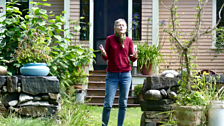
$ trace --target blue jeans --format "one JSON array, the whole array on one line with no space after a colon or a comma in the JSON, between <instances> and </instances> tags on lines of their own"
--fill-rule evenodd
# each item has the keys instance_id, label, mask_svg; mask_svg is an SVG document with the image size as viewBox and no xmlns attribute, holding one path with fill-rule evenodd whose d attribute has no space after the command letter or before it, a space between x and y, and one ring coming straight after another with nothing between
<instances>
[{"instance_id":1,"label":"blue jeans","mask_svg":"<svg viewBox=\"0 0 224 126\"><path fill-rule=\"evenodd\" d=\"M128 96L131 83L132 76L131 75L131 71L127 72L118 73L112 72L107 72L105 90L105 97L103 109L102 116L102 122L103 122L102 126L107 126L109 121L110 113L110 111L112 107L115 95L117 90L118 85L119 83L119 106L118 119L117 126L122 126L124 121L127 105Z\"/></svg>"}]
</instances>

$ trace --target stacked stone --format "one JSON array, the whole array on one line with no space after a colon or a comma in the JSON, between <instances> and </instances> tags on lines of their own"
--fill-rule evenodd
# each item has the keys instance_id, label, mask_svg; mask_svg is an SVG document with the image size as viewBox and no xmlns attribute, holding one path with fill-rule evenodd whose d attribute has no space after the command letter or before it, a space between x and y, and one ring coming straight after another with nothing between
<instances>
[{"instance_id":1,"label":"stacked stone","mask_svg":"<svg viewBox=\"0 0 224 126\"><path fill-rule=\"evenodd\" d=\"M60 112L61 106L59 102L59 101L61 97L59 93L60 92L59 81L56 76L0 76L0 92L2 96L1 102L0 112L4 115L7 113L11 112L15 112L22 116L34 117L38 117L51 116Z\"/></svg>"},{"instance_id":2,"label":"stacked stone","mask_svg":"<svg viewBox=\"0 0 224 126\"><path fill-rule=\"evenodd\" d=\"M144 101L143 99L140 103L141 109L143 112L141 119L141 126L155 126L161 122L167 122L169 118L169 113L165 113L165 111L169 111L172 110L172 105L174 102L177 90L178 90L178 83L177 83L179 79L178 77L170 77L154 76L150 76L146 78L143 85L142 94Z\"/></svg>"}]
</instances>

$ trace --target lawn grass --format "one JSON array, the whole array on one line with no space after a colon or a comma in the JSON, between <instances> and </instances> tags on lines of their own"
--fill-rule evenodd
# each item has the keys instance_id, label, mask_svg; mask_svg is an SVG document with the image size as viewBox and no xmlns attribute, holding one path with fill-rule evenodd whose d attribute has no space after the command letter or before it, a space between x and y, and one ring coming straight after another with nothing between
<instances>
[{"instance_id":1,"label":"lawn grass","mask_svg":"<svg viewBox=\"0 0 224 126\"><path fill-rule=\"evenodd\" d=\"M55 118L51 119L47 118L35 118L37 119L29 118L20 118L16 116L12 115L11 115L6 118L2 116L0 116L0 125L3 126L101 126L102 115L102 111L103 107L99 106L95 106L81 105L73 107L65 105L66 106L62 106L62 110L60 113L61 117L62 115L61 124L57 124ZM140 124L140 120L142 112L141 111L140 107L129 107L128 109L127 107L126 118L125 116L124 126L139 126ZM111 126L116 126L117 124L118 108L113 108L111 109L110 120L108 125Z\"/></svg>"},{"instance_id":2,"label":"lawn grass","mask_svg":"<svg viewBox=\"0 0 224 126\"><path fill-rule=\"evenodd\" d=\"M126 113L126 115L123 126L138 126L140 125L140 121L142 112L140 107L128 107ZM95 106L88 106L87 108L90 114L90 122L91 122L90 126L100 126L101 124L102 117L102 113L103 107ZM108 125L111 126L115 126L117 125L118 109L117 107L113 107L111 110L110 118L109 123Z\"/></svg>"}]
</instances>

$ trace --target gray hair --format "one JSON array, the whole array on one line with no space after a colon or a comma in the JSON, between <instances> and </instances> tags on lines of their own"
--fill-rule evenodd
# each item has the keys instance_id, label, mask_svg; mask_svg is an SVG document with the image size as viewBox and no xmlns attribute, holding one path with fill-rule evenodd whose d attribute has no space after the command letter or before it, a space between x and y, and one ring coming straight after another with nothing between
<instances>
[{"instance_id":1,"label":"gray hair","mask_svg":"<svg viewBox=\"0 0 224 126\"><path fill-rule=\"evenodd\" d=\"M115 20L114 24L114 28L116 28L118 23L123 21L123 23L124 21L127 28L127 24L125 20L120 18L120 19Z\"/></svg>"}]
</instances>

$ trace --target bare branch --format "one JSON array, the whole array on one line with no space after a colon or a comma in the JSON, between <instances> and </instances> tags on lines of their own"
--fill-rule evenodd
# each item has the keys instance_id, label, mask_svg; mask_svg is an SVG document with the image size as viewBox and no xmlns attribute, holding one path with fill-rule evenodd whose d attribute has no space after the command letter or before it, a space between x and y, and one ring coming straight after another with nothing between
<instances>
[{"instance_id":1,"label":"bare branch","mask_svg":"<svg viewBox=\"0 0 224 126\"><path fill-rule=\"evenodd\" d=\"M202 36L206 34L210 33L214 30L216 29L220 22L222 18L221 17L221 12L224 6L224 4L223 4L220 9L219 12L219 19L216 25L217 26L215 26L210 30L208 30L209 28L204 32L199 35L200 36Z\"/></svg>"}]
</instances>

